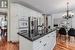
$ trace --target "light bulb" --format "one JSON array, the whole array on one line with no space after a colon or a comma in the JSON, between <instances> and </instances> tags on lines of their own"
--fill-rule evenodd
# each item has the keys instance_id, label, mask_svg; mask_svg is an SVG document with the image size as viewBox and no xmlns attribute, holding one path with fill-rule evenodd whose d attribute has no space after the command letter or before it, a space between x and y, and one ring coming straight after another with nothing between
<instances>
[{"instance_id":1,"label":"light bulb","mask_svg":"<svg viewBox=\"0 0 75 50\"><path fill-rule=\"evenodd\" d=\"M3 3L4 1L1 2L1 7L4 7Z\"/></svg>"},{"instance_id":2,"label":"light bulb","mask_svg":"<svg viewBox=\"0 0 75 50\"><path fill-rule=\"evenodd\" d=\"M1 3L1 7L7 7L7 1L2 1Z\"/></svg>"}]
</instances>

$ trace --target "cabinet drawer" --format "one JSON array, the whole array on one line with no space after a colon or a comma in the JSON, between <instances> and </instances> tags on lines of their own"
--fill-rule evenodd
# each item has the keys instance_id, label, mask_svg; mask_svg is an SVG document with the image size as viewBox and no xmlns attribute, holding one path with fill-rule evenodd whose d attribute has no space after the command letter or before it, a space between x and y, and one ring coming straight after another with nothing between
<instances>
[{"instance_id":1,"label":"cabinet drawer","mask_svg":"<svg viewBox=\"0 0 75 50\"><path fill-rule=\"evenodd\" d=\"M33 50L44 50L44 46L42 45L39 47L33 47Z\"/></svg>"},{"instance_id":2,"label":"cabinet drawer","mask_svg":"<svg viewBox=\"0 0 75 50\"><path fill-rule=\"evenodd\" d=\"M39 39L33 42L33 46L36 47L40 47L42 44L42 38Z\"/></svg>"}]
</instances>

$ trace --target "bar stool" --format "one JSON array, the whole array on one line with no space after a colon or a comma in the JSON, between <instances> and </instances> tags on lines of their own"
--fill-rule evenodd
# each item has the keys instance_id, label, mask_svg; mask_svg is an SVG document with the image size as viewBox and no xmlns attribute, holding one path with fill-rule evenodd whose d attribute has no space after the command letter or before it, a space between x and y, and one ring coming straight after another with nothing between
<instances>
[{"instance_id":1,"label":"bar stool","mask_svg":"<svg viewBox=\"0 0 75 50\"><path fill-rule=\"evenodd\" d=\"M70 28L69 32L68 30L68 37L70 42L70 37L73 36L75 40L75 29L74 28Z\"/></svg>"},{"instance_id":2,"label":"bar stool","mask_svg":"<svg viewBox=\"0 0 75 50\"><path fill-rule=\"evenodd\" d=\"M58 33L60 34L60 38L61 40L61 36L64 35L65 37L65 42L66 40L66 29L62 27L63 28L60 28Z\"/></svg>"}]
</instances>

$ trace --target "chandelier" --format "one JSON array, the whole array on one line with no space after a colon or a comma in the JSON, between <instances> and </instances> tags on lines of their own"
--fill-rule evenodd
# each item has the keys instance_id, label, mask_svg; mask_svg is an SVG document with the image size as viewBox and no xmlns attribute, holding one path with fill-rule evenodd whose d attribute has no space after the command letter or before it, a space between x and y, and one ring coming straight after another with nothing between
<instances>
[{"instance_id":1,"label":"chandelier","mask_svg":"<svg viewBox=\"0 0 75 50\"><path fill-rule=\"evenodd\" d=\"M67 2L67 10L63 16L64 19L68 19L73 17L74 15L75 14L70 11L72 10L69 10L69 2Z\"/></svg>"}]
</instances>

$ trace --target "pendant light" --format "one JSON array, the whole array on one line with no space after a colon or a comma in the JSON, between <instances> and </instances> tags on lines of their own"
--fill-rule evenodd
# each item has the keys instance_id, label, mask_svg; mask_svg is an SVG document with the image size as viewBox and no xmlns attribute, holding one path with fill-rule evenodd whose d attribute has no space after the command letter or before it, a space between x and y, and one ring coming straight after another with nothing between
<instances>
[{"instance_id":1,"label":"pendant light","mask_svg":"<svg viewBox=\"0 0 75 50\"><path fill-rule=\"evenodd\" d=\"M70 11L72 10L69 10L69 2L67 2L67 9L64 15L63 16L64 19L68 19L73 17L74 15L75 14Z\"/></svg>"}]
</instances>

